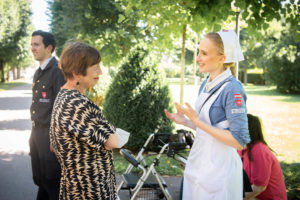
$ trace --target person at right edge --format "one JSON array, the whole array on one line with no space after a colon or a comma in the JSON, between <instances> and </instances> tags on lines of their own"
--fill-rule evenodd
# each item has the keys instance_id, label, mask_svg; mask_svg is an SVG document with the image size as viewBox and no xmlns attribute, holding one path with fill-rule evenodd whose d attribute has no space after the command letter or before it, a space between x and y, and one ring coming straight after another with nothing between
<instances>
[{"instance_id":1,"label":"person at right edge","mask_svg":"<svg viewBox=\"0 0 300 200\"><path fill-rule=\"evenodd\" d=\"M171 113L165 110L166 116L175 122L196 130L196 138L194 142L188 158L184 173L183 188L183 193L182 198L185 200L239 200L243 199L243 176L242 163L236 149L243 149L246 144L250 142L247 119L246 100L246 95L242 85L234 76L235 72L235 63L244 59L237 36L233 30L224 30L217 33L215 32L209 33L201 40L197 60L199 64L199 69L201 73L209 73L208 77L201 85L195 105L195 110L187 103L183 106L175 103L177 113Z\"/></svg>"},{"instance_id":2,"label":"person at right edge","mask_svg":"<svg viewBox=\"0 0 300 200\"><path fill-rule=\"evenodd\" d=\"M263 126L259 117L247 113L248 119L248 125L250 134L251 142L246 146L245 150L239 151L240 156L243 156L243 166L249 177L251 185L253 192L246 192L244 200L251 200L255 199L266 200L287 200L287 195L284 180L283 174L281 169L280 164L275 156L272 152L273 151L268 145L263 135Z\"/></svg>"}]
</instances>

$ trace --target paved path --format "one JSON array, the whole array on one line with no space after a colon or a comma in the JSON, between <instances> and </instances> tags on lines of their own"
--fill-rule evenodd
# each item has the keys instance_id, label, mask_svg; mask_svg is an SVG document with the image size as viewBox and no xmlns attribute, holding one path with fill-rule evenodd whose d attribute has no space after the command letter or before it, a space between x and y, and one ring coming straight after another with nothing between
<instances>
[{"instance_id":1,"label":"paved path","mask_svg":"<svg viewBox=\"0 0 300 200\"><path fill-rule=\"evenodd\" d=\"M31 127L29 108L31 103L31 84L27 82L27 84L19 86L10 90L0 92L0 200L33 200L36 194L37 188L33 183L32 178L30 158L28 154L29 150L28 141L30 135Z\"/></svg>"},{"instance_id":2,"label":"paved path","mask_svg":"<svg viewBox=\"0 0 300 200\"><path fill-rule=\"evenodd\" d=\"M29 150L28 142L31 129L30 114L29 109L31 102L31 86L30 81L28 83L14 88L10 90L0 92L0 200L31 200L35 199L37 188L33 183L32 176L30 158L28 154ZM181 177L165 177L169 190L174 200L178 199ZM120 196L121 200L124 200L128 199L128 195L127 191L123 191ZM118 181L121 179L117 176Z\"/></svg>"}]
</instances>

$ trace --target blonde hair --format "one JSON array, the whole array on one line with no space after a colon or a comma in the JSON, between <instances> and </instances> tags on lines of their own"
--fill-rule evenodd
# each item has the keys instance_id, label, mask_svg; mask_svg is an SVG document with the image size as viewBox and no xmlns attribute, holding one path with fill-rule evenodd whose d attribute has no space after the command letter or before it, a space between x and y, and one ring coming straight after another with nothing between
<instances>
[{"instance_id":1,"label":"blonde hair","mask_svg":"<svg viewBox=\"0 0 300 200\"><path fill-rule=\"evenodd\" d=\"M219 54L222 55L224 55L224 45L222 39L218 33L214 32L211 32L207 34L206 33L205 38L206 38L210 39L215 45ZM230 68L231 72L234 77L236 77L236 64L234 63L224 63L223 65L225 69Z\"/></svg>"}]
</instances>

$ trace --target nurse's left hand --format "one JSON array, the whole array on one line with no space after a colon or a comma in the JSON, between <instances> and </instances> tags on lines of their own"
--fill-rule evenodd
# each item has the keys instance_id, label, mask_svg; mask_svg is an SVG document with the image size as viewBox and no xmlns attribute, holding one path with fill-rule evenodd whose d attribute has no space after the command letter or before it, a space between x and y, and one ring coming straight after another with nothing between
<instances>
[{"instance_id":1,"label":"nurse's left hand","mask_svg":"<svg viewBox=\"0 0 300 200\"><path fill-rule=\"evenodd\" d=\"M178 105L180 104L175 105L177 109L185 115L194 123L198 120L199 120L198 114L192 107L189 103L185 103L186 107L182 106Z\"/></svg>"}]
</instances>

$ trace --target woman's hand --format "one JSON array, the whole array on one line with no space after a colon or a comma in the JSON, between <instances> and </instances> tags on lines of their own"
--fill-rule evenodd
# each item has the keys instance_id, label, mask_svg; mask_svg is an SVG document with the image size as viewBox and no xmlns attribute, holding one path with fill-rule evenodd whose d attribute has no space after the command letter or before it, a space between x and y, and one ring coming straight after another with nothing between
<instances>
[{"instance_id":1,"label":"woman's hand","mask_svg":"<svg viewBox=\"0 0 300 200\"><path fill-rule=\"evenodd\" d=\"M198 113L193 109L189 103L185 103L186 107L180 106L179 104L175 103L176 108L178 111L179 112L188 117L194 124L199 120Z\"/></svg>"},{"instance_id":2,"label":"woman's hand","mask_svg":"<svg viewBox=\"0 0 300 200\"><path fill-rule=\"evenodd\" d=\"M104 144L105 149L107 150L111 150L115 148L118 148L118 137L116 133L112 134L111 134Z\"/></svg>"},{"instance_id":3,"label":"woman's hand","mask_svg":"<svg viewBox=\"0 0 300 200\"><path fill-rule=\"evenodd\" d=\"M244 147L234 138L229 130L226 130L218 128L206 123L200 119L197 112L191 107L189 103L185 103L186 107L182 106L181 107L178 103L174 103L177 110L178 115L179 115L186 119L187 123L183 124L195 130L197 128L201 129L226 145L231 146L235 148L240 150ZM187 118L184 117L186 116Z\"/></svg>"},{"instance_id":4,"label":"woman's hand","mask_svg":"<svg viewBox=\"0 0 300 200\"><path fill-rule=\"evenodd\" d=\"M178 124L180 124L185 125L187 121L187 120L184 115L184 114L178 111L178 105L176 102L175 105L177 111L176 113L172 113L168 112L169 111L165 109L164 111L167 118L168 118Z\"/></svg>"},{"instance_id":5,"label":"woman's hand","mask_svg":"<svg viewBox=\"0 0 300 200\"><path fill-rule=\"evenodd\" d=\"M177 112L175 113L171 113L169 112L165 109L164 111L167 117L168 118L178 124L180 124L188 127L192 129L196 130L196 127L194 123L190 120L186 118L183 112L181 112L182 108L182 106L181 106L177 103L175 103L175 105Z\"/></svg>"}]
</instances>

